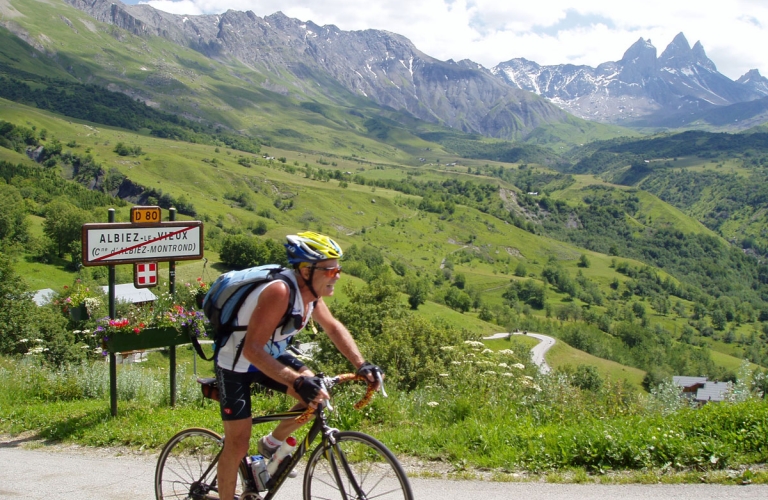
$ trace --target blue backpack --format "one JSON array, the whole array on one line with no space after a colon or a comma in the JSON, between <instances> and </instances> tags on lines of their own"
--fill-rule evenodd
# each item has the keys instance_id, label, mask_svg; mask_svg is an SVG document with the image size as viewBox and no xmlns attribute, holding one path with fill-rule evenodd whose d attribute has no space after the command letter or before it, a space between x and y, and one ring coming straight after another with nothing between
<instances>
[{"instance_id":1,"label":"blue backpack","mask_svg":"<svg viewBox=\"0 0 768 500\"><path fill-rule=\"evenodd\" d=\"M212 360L217 350L226 343L230 335L235 331L243 331L247 330L247 325L235 325L238 311L249 294L260 285L276 280L281 280L288 285L290 292L288 307L278 326L284 326L292 317L296 330L302 327L303 319L301 315L292 315L293 306L297 291L294 282L282 273L286 269L279 265L271 264L227 272L216 279L203 299L203 311L214 331L214 355L210 358L206 357L196 338L192 337L193 345L199 356L206 360ZM234 364L236 364L242 351L243 343L238 346Z\"/></svg>"}]
</instances>

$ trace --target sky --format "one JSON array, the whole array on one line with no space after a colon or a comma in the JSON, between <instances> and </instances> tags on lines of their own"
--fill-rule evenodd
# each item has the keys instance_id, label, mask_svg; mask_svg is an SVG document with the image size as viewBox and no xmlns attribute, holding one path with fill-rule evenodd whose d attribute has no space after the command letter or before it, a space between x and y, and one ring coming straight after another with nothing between
<instances>
[{"instance_id":1,"label":"sky","mask_svg":"<svg viewBox=\"0 0 768 500\"><path fill-rule=\"evenodd\" d=\"M582 64L594 67L603 62L620 60L626 50L640 38L651 40L659 56L678 33L683 32L692 47L698 40L721 73L735 80L751 69L759 69L763 77L768 75L768 0L647 0L628 2L612 0L549 0L527 1L505 0L375 0L370 3L356 0L122 0L128 4L145 3L169 13L193 15L222 13L227 10L251 11L262 17L281 11L289 17L322 25L332 24L343 30L379 29L397 33L410 39L419 50L439 60L456 60L469 59L490 68L510 59L522 57L542 65L565 64Z\"/></svg>"}]
</instances>

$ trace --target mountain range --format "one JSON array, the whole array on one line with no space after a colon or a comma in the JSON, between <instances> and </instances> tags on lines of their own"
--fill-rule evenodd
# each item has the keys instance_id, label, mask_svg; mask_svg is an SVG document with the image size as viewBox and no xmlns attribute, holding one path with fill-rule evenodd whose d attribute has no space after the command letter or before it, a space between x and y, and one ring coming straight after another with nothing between
<instances>
[{"instance_id":1,"label":"mountain range","mask_svg":"<svg viewBox=\"0 0 768 500\"><path fill-rule=\"evenodd\" d=\"M287 95L298 96L302 99L323 100L330 98L340 105L348 105L356 99L367 98L384 107L405 111L416 118L491 137L522 138L541 124L562 122L567 116L560 108L532 93L509 86L476 63L465 61L459 63L439 61L421 52L408 39L396 34L379 30L343 31L332 25L322 26L290 18L279 12L262 18L253 13L230 10L220 15L183 16L165 13L146 5L127 5L111 0L66 0L72 5L99 20L119 27L141 36L156 35L220 60L234 59L265 75L262 87ZM329 94L326 88L341 86L347 92Z\"/></svg>"},{"instance_id":2,"label":"mountain range","mask_svg":"<svg viewBox=\"0 0 768 500\"><path fill-rule=\"evenodd\" d=\"M768 97L768 81L755 68L735 81L718 72L714 62L707 57L702 44L698 42L691 48L684 34L680 32L657 58L657 50L650 41L641 38L630 47L619 61L603 63L596 67L567 65L542 66L522 58L513 59L495 66L491 71L513 86L546 97L562 108L581 118L631 126L660 126L673 127L689 124L705 113L737 104L756 101ZM765 103L755 107L764 112Z\"/></svg>"},{"instance_id":3,"label":"mountain range","mask_svg":"<svg viewBox=\"0 0 768 500\"><path fill-rule=\"evenodd\" d=\"M219 15L178 15L162 12L147 5L126 5L116 0L63 0L100 22L115 26L141 37L157 36L186 49L191 49L223 66L229 75L239 79L244 92L264 91L310 105L314 102L354 110L370 105L469 133L510 140L552 142L553 128L561 135L582 134L597 123L623 127L692 128L731 131L743 130L768 121L768 80L754 69L735 81L719 73L698 42L691 48L681 32L658 58L653 44L642 38L630 47L620 61L603 63L596 68L570 65L542 66L524 59L512 59L489 69L469 60L442 62L420 51L402 35L380 30L344 31L332 25L325 26L290 18L279 12L262 18L253 13L231 10ZM91 76L87 79L172 111L168 100L183 96L185 83L179 72L192 79L199 67L172 68L173 64L185 66L179 55L172 59L153 57L145 60L141 80L114 72L105 82ZM45 33L33 37L11 11L0 23L41 52L55 51ZM602 139L629 134L626 128L601 128ZM76 29L68 19L60 14L60 20ZM16 3L34 3L38 0L12 0ZM174 111L189 115L189 108Z\"/></svg>"}]
</instances>

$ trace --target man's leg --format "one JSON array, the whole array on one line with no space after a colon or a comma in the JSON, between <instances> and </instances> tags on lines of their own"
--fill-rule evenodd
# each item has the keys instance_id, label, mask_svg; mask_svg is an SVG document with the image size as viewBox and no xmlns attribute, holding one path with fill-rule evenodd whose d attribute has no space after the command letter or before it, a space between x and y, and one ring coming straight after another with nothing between
<instances>
[{"instance_id":1,"label":"man's leg","mask_svg":"<svg viewBox=\"0 0 768 500\"><path fill-rule=\"evenodd\" d=\"M234 497L235 489L238 477L238 468L243 457L248 453L252 424L251 418L237 420L223 421L225 439L224 440L224 447L219 459L218 466L218 482L219 498L222 500L232 500Z\"/></svg>"}]
</instances>

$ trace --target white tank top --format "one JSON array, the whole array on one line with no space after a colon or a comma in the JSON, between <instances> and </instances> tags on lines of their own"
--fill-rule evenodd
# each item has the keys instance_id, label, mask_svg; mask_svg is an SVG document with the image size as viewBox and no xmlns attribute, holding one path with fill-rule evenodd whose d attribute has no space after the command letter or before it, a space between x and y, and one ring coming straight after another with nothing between
<instances>
[{"instance_id":1,"label":"white tank top","mask_svg":"<svg viewBox=\"0 0 768 500\"><path fill-rule=\"evenodd\" d=\"M300 328L296 329L292 318L290 316L284 325L276 329L271 338L264 346L264 350L269 353L272 357L276 358L285 352L292 337L304 329L310 318L314 307L314 302L310 303L306 316L303 317L304 305L295 276L292 270L284 273L294 284L297 291L292 309L294 315L302 315L303 320ZM239 345L244 341L246 331L235 331L230 336L228 340L216 353L216 364L224 369L242 373L260 371L241 354L233 369L233 365ZM238 312L237 319L237 325L247 325L262 293L267 287L283 281L275 280L259 286L250 293L243 303Z\"/></svg>"}]
</instances>

